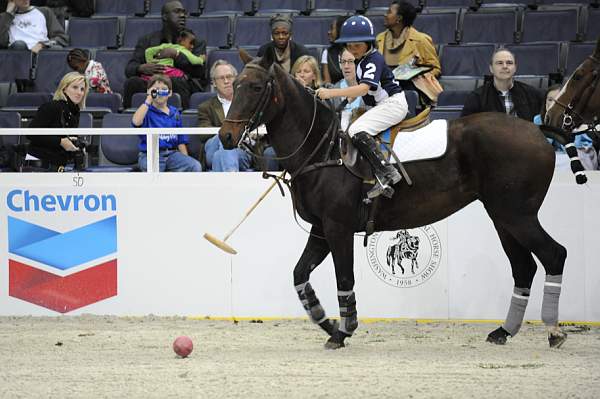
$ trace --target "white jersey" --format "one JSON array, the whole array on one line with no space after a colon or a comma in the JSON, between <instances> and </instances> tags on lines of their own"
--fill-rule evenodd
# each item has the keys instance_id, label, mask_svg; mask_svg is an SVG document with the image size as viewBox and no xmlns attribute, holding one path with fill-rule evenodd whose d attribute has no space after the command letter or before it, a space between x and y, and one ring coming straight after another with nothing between
<instances>
[{"instance_id":1,"label":"white jersey","mask_svg":"<svg viewBox=\"0 0 600 399\"><path fill-rule=\"evenodd\" d=\"M48 35L45 16L37 8L33 7L28 11L24 13L16 13L13 21L9 29L9 45L19 40L25 42L29 50L32 48L38 43L48 41Z\"/></svg>"}]
</instances>

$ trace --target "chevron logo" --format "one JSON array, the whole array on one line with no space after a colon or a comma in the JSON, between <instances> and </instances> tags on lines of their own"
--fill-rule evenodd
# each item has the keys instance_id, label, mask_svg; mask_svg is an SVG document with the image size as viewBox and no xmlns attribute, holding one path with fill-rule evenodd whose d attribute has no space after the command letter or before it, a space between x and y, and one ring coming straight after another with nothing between
<instances>
[{"instance_id":1,"label":"chevron logo","mask_svg":"<svg viewBox=\"0 0 600 399\"><path fill-rule=\"evenodd\" d=\"M66 313L117 295L117 217L113 216L64 232L60 232L8 215L9 283L9 296L23 300L61 313Z\"/></svg>"}]
</instances>

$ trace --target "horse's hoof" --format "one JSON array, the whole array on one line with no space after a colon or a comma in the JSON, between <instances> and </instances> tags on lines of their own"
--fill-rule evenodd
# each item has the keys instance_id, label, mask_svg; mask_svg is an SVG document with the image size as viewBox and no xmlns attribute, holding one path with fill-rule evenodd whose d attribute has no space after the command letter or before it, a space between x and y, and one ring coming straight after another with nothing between
<instances>
[{"instance_id":1,"label":"horse's hoof","mask_svg":"<svg viewBox=\"0 0 600 399\"><path fill-rule=\"evenodd\" d=\"M567 338L567 334L563 332L558 333L554 334L549 334L548 337L549 344L550 348L560 348L566 340Z\"/></svg>"},{"instance_id":2,"label":"horse's hoof","mask_svg":"<svg viewBox=\"0 0 600 399\"><path fill-rule=\"evenodd\" d=\"M327 319L322 322L318 324L330 337L334 335L338 330L339 326L339 322L336 320L334 320Z\"/></svg>"},{"instance_id":3,"label":"horse's hoof","mask_svg":"<svg viewBox=\"0 0 600 399\"><path fill-rule=\"evenodd\" d=\"M507 341L507 337L511 335L502 327L499 327L499 328L495 330L488 334L486 341L492 343L499 345L505 345Z\"/></svg>"},{"instance_id":4,"label":"horse's hoof","mask_svg":"<svg viewBox=\"0 0 600 399\"><path fill-rule=\"evenodd\" d=\"M343 340L339 342L332 336L332 338L331 336L325 344L323 348L332 350L339 349L345 347Z\"/></svg>"}]
</instances>

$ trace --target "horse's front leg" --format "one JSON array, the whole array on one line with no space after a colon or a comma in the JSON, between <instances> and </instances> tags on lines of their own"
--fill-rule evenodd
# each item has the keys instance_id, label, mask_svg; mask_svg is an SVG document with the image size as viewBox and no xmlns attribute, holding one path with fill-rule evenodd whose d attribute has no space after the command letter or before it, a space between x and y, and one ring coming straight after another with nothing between
<instances>
[{"instance_id":1,"label":"horse's front leg","mask_svg":"<svg viewBox=\"0 0 600 399\"><path fill-rule=\"evenodd\" d=\"M353 259L353 246L354 242L352 230L340 224L336 224L333 226L324 226L327 239L331 250L335 268L340 314L340 321L338 330L329 339L325 345L325 349L337 349L345 346L344 340L352 335L358 326L355 294L353 290L354 286Z\"/></svg>"},{"instance_id":2,"label":"horse's front leg","mask_svg":"<svg viewBox=\"0 0 600 399\"><path fill-rule=\"evenodd\" d=\"M294 285L300 300L311 321L319 326L331 336L337 331L338 326L337 322L333 321L326 317L325 312L310 283L309 282L310 274L317 266L321 264L330 251L329 247L326 241L318 237L323 237L322 229L313 225L308 241L301 257L294 270Z\"/></svg>"}]
</instances>

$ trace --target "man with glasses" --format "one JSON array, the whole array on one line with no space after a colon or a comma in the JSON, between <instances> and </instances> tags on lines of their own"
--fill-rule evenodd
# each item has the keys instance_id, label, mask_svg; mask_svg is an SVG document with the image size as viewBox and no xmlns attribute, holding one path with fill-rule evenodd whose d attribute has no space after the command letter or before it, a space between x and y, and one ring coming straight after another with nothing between
<instances>
[{"instance_id":1,"label":"man with glasses","mask_svg":"<svg viewBox=\"0 0 600 399\"><path fill-rule=\"evenodd\" d=\"M180 31L186 28L186 20L187 12L180 1L168 1L163 6L161 11L162 23L162 30L142 36L137 42L133 56L126 67L125 73L128 78L124 85L124 107L129 108L134 93L145 92L147 83L141 76L150 76L163 73L165 69L164 65L148 63L145 57L145 50L150 47L154 47L164 43L176 43ZM184 109L188 107L191 94L196 91L200 91L204 84L205 68L204 64L194 65L182 54L174 48L166 48L157 53L155 58L170 58L174 60L174 66L184 72L186 76L175 78L171 78L174 92L180 95ZM206 56L206 41L197 37L192 53L197 56Z\"/></svg>"},{"instance_id":2,"label":"man with glasses","mask_svg":"<svg viewBox=\"0 0 600 399\"><path fill-rule=\"evenodd\" d=\"M230 107L233 97L233 82L237 75L237 71L234 66L224 60L220 59L213 64L210 70L210 75L211 83L216 91L217 95L199 105L198 110L198 127L220 127ZM206 166L213 171L223 172L244 171L252 170L252 159L249 154L238 148L230 150L225 150L217 134L205 142Z\"/></svg>"},{"instance_id":3,"label":"man with glasses","mask_svg":"<svg viewBox=\"0 0 600 399\"><path fill-rule=\"evenodd\" d=\"M343 78L332 87L336 88L344 88L357 85L356 76L355 57L346 49L344 49L341 54L340 61L340 67L342 72ZM352 113L354 110L364 106L361 96L353 98L347 98L348 102L341 112L341 129L346 130L351 121ZM344 98L339 97L332 99L333 103L336 108L340 105Z\"/></svg>"},{"instance_id":4,"label":"man with glasses","mask_svg":"<svg viewBox=\"0 0 600 399\"><path fill-rule=\"evenodd\" d=\"M501 112L530 121L539 113L543 103L543 95L539 90L527 84L514 80L517 66L514 54L507 49L501 48L493 53L490 63L490 71L494 78L469 94L465 101L461 116L464 116L480 112Z\"/></svg>"}]
</instances>

